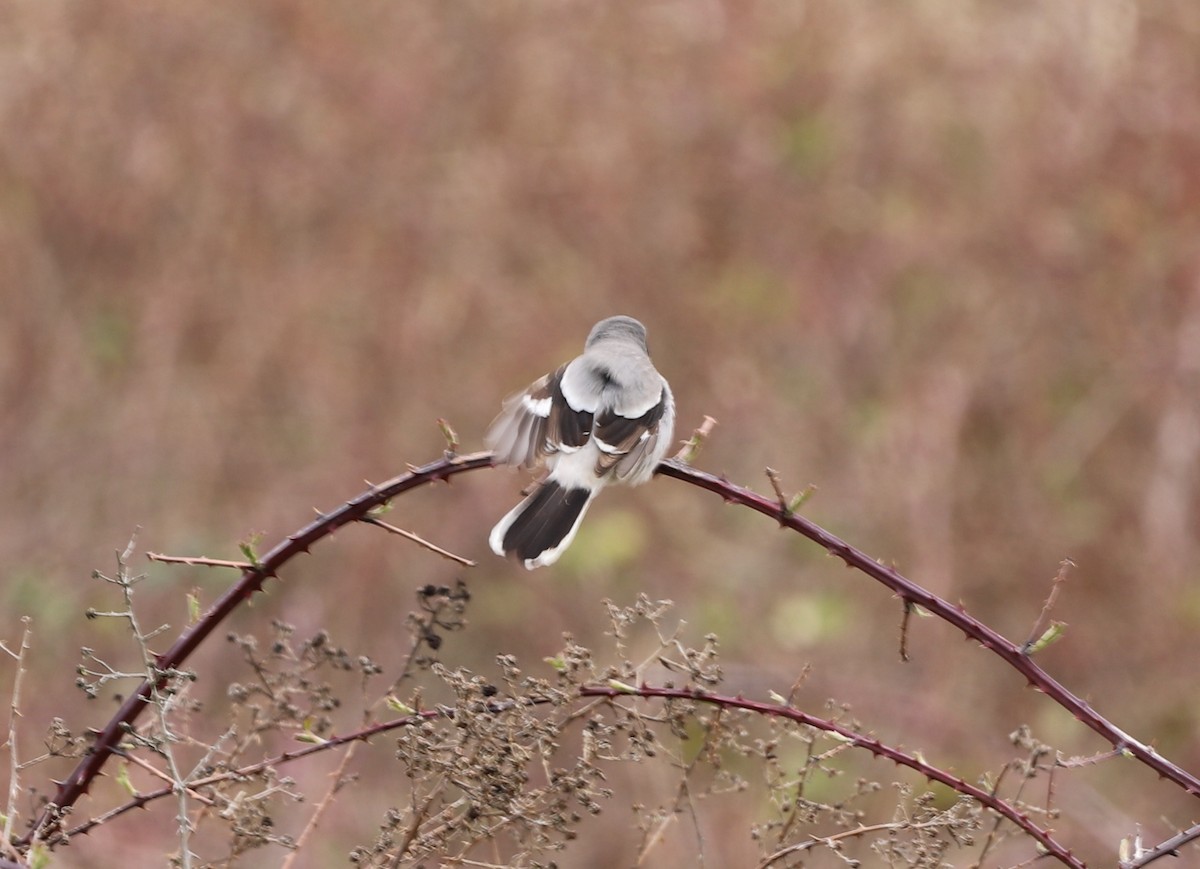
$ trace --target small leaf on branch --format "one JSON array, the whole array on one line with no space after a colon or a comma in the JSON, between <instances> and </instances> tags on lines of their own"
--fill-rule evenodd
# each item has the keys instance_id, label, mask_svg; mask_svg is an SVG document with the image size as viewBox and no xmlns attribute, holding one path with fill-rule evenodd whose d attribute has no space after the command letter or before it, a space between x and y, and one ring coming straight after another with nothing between
<instances>
[{"instance_id":1,"label":"small leaf on branch","mask_svg":"<svg viewBox=\"0 0 1200 869\"><path fill-rule=\"evenodd\" d=\"M456 432L444 418L438 418L437 423L438 427L447 443L447 452L452 455L456 454L459 446L459 441Z\"/></svg>"},{"instance_id":2,"label":"small leaf on branch","mask_svg":"<svg viewBox=\"0 0 1200 869\"><path fill-rule=\"evenodd\" d=\"M794 496L789 502L786 507L786 512L790 515L798 511L817 491L817 485L810 483L799 493Z\"/></svg>"},{"instance_id":3,"label":"small leaf on branch","mask_svg":"<svg viewBox=\"0 0 1200 869\"><path fill-rule=\"evenodd\" d=\"M416 710L409 706L392 694L389 694L386 699L386 703L388 708L393 711L405 715L410 715L415 714Z\"/></svg>"},{"instance_id":4,"label":"small leaf on branch","mask_svg":"<svg viewBox=\"0 0 1200 869\"><path fill-rule=\"evenodd\" d=\"M1061 638L1065 631L1066 623L1056 620L1052 620L1049 626L1041 635L1038 639L1031 644L1026 651L1027 654L1035 654Z\"/></svg>"},{"instance_id":5,"label":"small leaf on branch","mask_svg":"<svg viewBox=\"0 0 1200 869\"><path fill-rule=\"evenodd\" d=\"M261 560L256 550L263 536L263 532L254 532L248 537L239 543L239 549L243 555L251 564L256 569L261 567Z\"/></svg>"},{"instance_id":6,"label":"small leaf on branch","mask_svg":"<svg viewBox=\"0 0 1200 869\"><path fill-rule=\"evenodd\" d=\"M132 782L129 775L128 763L121 763L116 778L117 783L123 788L132 796L137 796L137 791Z\"/></svg>"},{"instance_id":7,"label":"small leaf on branch","mask_svg":"<svg viewBox=\"0 0 1200 869\"><path fill-rule=\"evenodd\" d=\"M775 493L777 501L784 516L791 516L806 502L810 499L817 489L815 485L810 483L799 493L789 498L784 492L780 475L775 469L768 467L764 470Z\"/></svg>"},{"instance_id":8,"label":"small leaf on branch","mask_svg":"<svg viewBox=\"0 0 1200 869\"><path fill-rule=\"evenodd\" d=\"M50 854L49 849L43 842L35 842L26 856L30 869L46 869L50 864Z\"/></svg>"},{"instance_id":9,"label":"small leaf on branch","mask_svg":"<svg viewBox=\"0 0 1200 869\"><path fill-rule=\"evenodd\" d=\"M632 694L637 693L637 689L632 686L615 679L609 679L606 684L611 688L619 692Z\"/></svg>"}]
</instances>

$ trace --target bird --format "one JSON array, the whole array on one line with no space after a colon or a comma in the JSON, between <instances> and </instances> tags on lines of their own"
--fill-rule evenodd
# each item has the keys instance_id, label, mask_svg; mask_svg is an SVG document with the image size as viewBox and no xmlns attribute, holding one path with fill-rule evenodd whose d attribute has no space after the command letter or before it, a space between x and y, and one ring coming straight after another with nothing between
<instances>
[{"instance_id":1,"label":"bird","mask_svg":"<svg viewBox=\"0 0 1200 869\"><path fill-rule=\"evenodd\" d=\"M666 379L656 370L648 354L645 326L630 316L614 316L599 321L589 332L582 354L508 398L483 438L499 463L530 469L543 465L550 471L542 483L498 522L489 535L489 546L497 555L514 558L528 570L553 564L571 544L592 500L609 483L637 486L650 480L671 444L675 415L674 398Z\"/></svg>"}]
</instances>

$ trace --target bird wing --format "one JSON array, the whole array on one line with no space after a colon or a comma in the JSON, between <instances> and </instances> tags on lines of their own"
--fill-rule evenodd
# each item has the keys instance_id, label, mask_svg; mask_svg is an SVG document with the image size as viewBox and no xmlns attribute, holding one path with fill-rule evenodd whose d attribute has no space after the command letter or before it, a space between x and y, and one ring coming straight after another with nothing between
<instances>
[{"instance_id":1,"label":"bird wing","mask_svg":"<svg viewBox=\"0 0 1200 869\"><path fill-rule=\"evenodd\" d=\"M596 415L593 437L599 450L597 475L611 468L618 479L633 485L648 480L670 446L674 422L674 402L669 386L659 377L660 388L655 403L640 416L634 417L621 414L617 408L607 408Z\"/></svg>"},{"instance_id":2,"label":"bird wing","mask_svg":"<svg viewBox=\"0 0 1200 869\"><path fill-rule=\"evenodd\" d=\"M563 394L563 379L568 369L568 364L540 378L524 390L506 399L501 412L493 422L485 435L485 442L502 462L532 469L546 456L559 451L574 452L586 443L592 429L592 411L573 406Z\"/></svg>"}]
</instances>

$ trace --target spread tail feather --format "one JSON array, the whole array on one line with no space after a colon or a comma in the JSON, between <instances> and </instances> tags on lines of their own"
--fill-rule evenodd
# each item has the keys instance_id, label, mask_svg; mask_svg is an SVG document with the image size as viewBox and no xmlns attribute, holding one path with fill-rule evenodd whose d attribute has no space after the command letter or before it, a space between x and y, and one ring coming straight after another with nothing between
<instances>
[{"instance_id":1,"label":"spread tail feather","mask_svg":"<svg viewBox=\"0 0 1200 869\"><path fill-rule=\"evenodd\" d=\"M489 537L489 544L496 555L516 557L529 570L554 563L571 543L591 501L600 488L567 487L562 485L551 476L533 493L516 506L495 525Z\"/></svg>"}]
</instances>

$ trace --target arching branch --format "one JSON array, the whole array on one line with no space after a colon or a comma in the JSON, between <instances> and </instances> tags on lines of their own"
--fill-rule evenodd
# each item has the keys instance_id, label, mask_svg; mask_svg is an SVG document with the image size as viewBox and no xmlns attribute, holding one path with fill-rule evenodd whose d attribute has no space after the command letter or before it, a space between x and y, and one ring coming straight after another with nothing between
<instances>
[{"instance_id":1,"label":"arching branch","mask_svg":"<svg viewBox=\"0 0 1200 869\"><path fill-rule=\"evenodd\" d=\"M1131 755L1190 794L1200 796L1200 780L1120 729L1047 673L1019 646L967 613L961 605L953 605L808 520L791 512L779 502L674 460L668 460L660 465L658 473L719 494L727 502L743 505L772 518L816 543L851 566L885 585L906 603L914 603L947 622L998 656L1027 679L1028 683L1052 699L1117 749Z\"/></svg>"},{"instance_id":2,"label":"arching branch","mask_svg":"<svg viewBox=\"0 0 1200 869\"><path fill-rule=\"evenodd\" d=\"M814 542L887 587L908 604L914 603L957 628L1008 663L1033 685L1118 749L1129 754L1192 794L1200 795L1200 780L1122 731L1045 672L1020 647L965 612L961 606L952 605L806 519L794 514L786 505L673 459L660 464L658 473L718 494L727 502L740 504L770 517ZM161 684L184 664L190 655L232 611L248 600L290 560L341 527L367 517L370 511L407 491L472 470L495 466L493 454L484 452L463 456L447 456L373 487L290 536L242 572L240 579L156 661ZM112 755L118 743L145 708L154 686L147 681L129 697L97 737L91 751L58 787L54 800L18 844L26 846L35 839L51 838L60 828L62 812L77 802Z\"/></svg>"}]
</instances>

